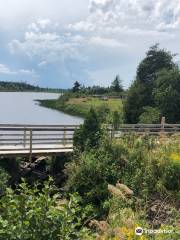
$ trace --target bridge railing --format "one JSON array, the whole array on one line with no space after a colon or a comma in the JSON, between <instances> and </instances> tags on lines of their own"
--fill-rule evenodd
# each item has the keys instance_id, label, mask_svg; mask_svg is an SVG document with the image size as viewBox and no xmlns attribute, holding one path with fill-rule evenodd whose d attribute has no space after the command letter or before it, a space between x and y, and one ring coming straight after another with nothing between
<instances>
[{"instance_id":1,"label":"bridge railing","mask_svg":"<svg viewBox=\"0 0 180 240\"><path fill-rule=\"evenodd\" d=\"M35 154L46 153L50 153L67 152L73 150L73 136L75 129L79 127L79 125L28 125L0 124L0 155L19 154L27 154L31 157L33 153ZM119 125L117 129L110 125L106 126L109 132L109 135L112 139L113 137L117 138L125 134L133 133L138 134L142 134L146 133L151 135L168 134L180 133L180 124L166 124L162 122L161 124L125 124Z\"/></svg>"},{"instance_id":2,"label":"bridge railing","mask_svg":"<svg viewBox=\"0 0 180 240\"><path fill-rule=\"evenodd\" d=\"M115 128L112 126L110 126L108 127L110 132L111 132L111 136L119 138L122 134L127 134L131 133L138 134L142 134L146 133L152 135L157 135L164 134L168 135L178 133L180 133L180 124L170 124L163 123L159 124L122 124Z\"/></svg>"},{"instance_id":3,"label":"bridge railing","mask_svg":"<svg viewBox=\"0 0 180 240\"><path fill-rule=\"evenodd\" d=\"M78 125L24 125L0 124L0 154L7 153L19 152L32 154L33 153L48 152L62 150L70 151L73 147L73 136L75 129L79 127Z\"/></svg>"}]
</instances>

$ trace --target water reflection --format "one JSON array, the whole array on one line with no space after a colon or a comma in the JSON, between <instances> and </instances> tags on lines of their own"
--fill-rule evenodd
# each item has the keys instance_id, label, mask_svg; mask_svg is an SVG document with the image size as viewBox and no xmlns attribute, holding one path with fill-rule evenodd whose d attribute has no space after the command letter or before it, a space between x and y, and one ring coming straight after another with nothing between
<instances>
[{"instance_id":1,"label":"water reflection","mask_svg":"<svg viewBox=\"0 0 180 240\"><path fill-rule=\"evenodd\" d=\"M51 93L33 93L5 92L0 92L0 124L56 124L80 124L83 120L80 118L68 115L58 111L39 106L39 104L33 100L40 99L57 99L59 96L59 94Z\"/></svg>"}]
</instances>

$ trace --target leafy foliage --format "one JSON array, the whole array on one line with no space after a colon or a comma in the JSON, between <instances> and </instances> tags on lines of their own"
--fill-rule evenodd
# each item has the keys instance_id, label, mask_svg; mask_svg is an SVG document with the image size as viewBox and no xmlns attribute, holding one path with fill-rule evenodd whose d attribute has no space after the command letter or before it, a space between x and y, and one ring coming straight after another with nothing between
<instances>
[{"instance_id":1,"label":"leafy foliage","mask_svg":"<svg viewBox=\"0 0 180 240\"><path fill-rule=\"evenodd\" d=\"M139 116L139 123L149 124L153 124L161 122L160 121L160 113L158 109L157 108L149 107L145 107L143 108L144 112Z\"/></svg>"},{"instance_id":2,"label":"leafy foliage","mask_svg":"<svg viewBox=\"0 0 180 240\"><path fill-rule=\"evenodd\" d=\"M1 196L4 192L8 184L9 176L8 174L4 169L0 168L0 194Z\"/></svg>"},{"instance_id":3,"label":"leafy foliage","mask_svg":"<svg viewBox=\"0 0 180 240\"><path fill-rule=\"evenodd\" d=\"M97 147L101 136L101 129L99 119L96 113L93 109L90 109L86 119L85 118L84 124L80 126L80 128L75 131L73 140L74 142L74 147L81 150L82 151L86 148L88 148Z\"/></svg>"},{"instance_id":4,"label":"leafy foliage","mask_svg":"<svg viewBox=\"0 0 180 240\"><path fill-rule=\"evenodd\" d=\"M85 152L77 155L73 161L67 164L66 171L68 178L66 186L71 192L77 191L83 198L86 203L92 203L97 204L104 201L108 197L107 188L107 183L115 184L118 180L129 186L134 191L135 195L145 200L150 196L156 193L161 194L167 193L169 191L178 191L179 179L178 181L179 169L180 164L173 164L170 157L171 145L166 141L159 143L157 139L152 137L137 137L132 135L123 137L119 140L115 140L112 144L107 140L102 142L101 146L95 150ZM170 179L174 180L169 182Z\"/></svg>"},{"instance_id":5,"label":"leafy foliage","mask_svg":"<svg viewBox=\"0 0 180 240\"><path fill-rule=\"evenodd\" d=\"M141 114L143 113L143 108L148 106L155 107L155 102L153 92L154 90L158 72L164 69L169 70L173 70L176 66L173 62L173 55L169 52L163 49L159 49L158 44L157 44L153 46L152 46L147 53L146 56L141 62L138 67L137 72L136 79L130 88L128 94L127 99L125 105L125 113L126 121L129 123L137 123ZM159 106L158 104L156 107L158 108Z\"/></svg>"},{"instance_id":6,"label":"leafy foliage","mask_svg":"<svg viewBox=\"0 0 180 240\"><path fill-rule=\"evenodd\" d=\"M154 95L156 104L159 108L162 116L166 116L167 121L170 123L176 123L180 122L180 73L179 69L175 68L177 69L169 70L165 69L158 73L156 81L156 87L154 90Z\"/></svg>"},{"instance_id":7,"label":"leafy foliage","mask_svg":"<svg viewBox=\"0 0 180 240\"><path fill-rule=\"evenodd\" d=\"M104 147L100 147L100 148L95 150L87 151L76 157L77 158L66 166L66 172L68 176L68 180L66 184L66 189L72 192L78 192L83 198L85 204L92 204L96 207L101 207L104 200L108 198L107 184L116 182L119 174L117 170L117 166L114 159L112 157Z\"/></svg>"},{"instance_id":8,"label":"leafy foliage","mask_svg":"<svg viewBox=\"0 0 180 240\"><path fill-rule=\"evenodd\" d=\"M110 120L109 123L112 124L113 129L116 130L120 127L118 126L124 122L124 117L122 113L123 112L113 111L110 116Z\"/></svg>"},{"instance_id":9,"label":"leafy foliage","mask_svg":"<svg viewBox=\"0 0 180 240\"><path fill-rule=\"evenodd\" d=\"M31 239L34 240L43 240L45 239L54 240L58 239L69 240L81 239L81 236L83 234L83 239L86 239L86 233L88 234L85 228L83 229L81 228L81 224L82 217L80 208L78 204L78 198L72 194L69 201L62 201L57 194L54 194L55 190L54 186L50 182L46 182L42 190L40 190L38 184L31 188L23 181L16 190L9 188L6 190L6 194L0 200L0 210L1 214L0 219L0 239L9 240L27 240Z\"/></svg>"}]
</instances>

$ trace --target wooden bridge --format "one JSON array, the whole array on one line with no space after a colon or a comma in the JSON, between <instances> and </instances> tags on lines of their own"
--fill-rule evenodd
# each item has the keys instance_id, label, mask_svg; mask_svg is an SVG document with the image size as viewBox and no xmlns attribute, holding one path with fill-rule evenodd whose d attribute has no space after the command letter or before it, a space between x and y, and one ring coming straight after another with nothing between
<instances>
[{"instance_id":1,"label":"wooden bridge","mask_svg":"<svg viewBox=\"0 0 180 240\"><path fill-rule=\"evenodd\" d=\"M29 155L31 159L32 155L51 154L59 154L73 151L73 136L75 129L79 127L78 125L20 125L4 124L0 124L0 156L11 155ZM145 134L145 133L153 135L164 134L173 134L179 132L180 134L180 124L166 124L162 122L161 124L126 124L120 125L116 131L110 126L107 127L110 137L113 138L113 137L118 138L125 134L133 133L138 134Z\"/></svg>"},{"instance_id":2,"label":"wooden bridge","mask_svg":"<svg viewBox=\"0 0 180 240\"><path fill-rule=\"evenodd\" d=\"M75 129L79 127L78 125L22 125L0 124L0 156L5 155L28 155L32 156L34 154L47 154L56 153L56 154L73 151L73 136Z\"/></svg>"}]
</instances>

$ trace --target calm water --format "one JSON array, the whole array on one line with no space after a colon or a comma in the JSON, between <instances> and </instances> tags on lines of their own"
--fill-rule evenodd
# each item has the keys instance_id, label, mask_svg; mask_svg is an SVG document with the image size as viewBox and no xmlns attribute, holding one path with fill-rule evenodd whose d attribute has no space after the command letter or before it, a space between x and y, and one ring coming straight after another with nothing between
<instances>
[{"instance_id":1,"label":"calm water","mask_svg":"<svg viewBox=\"0 0 180 240\"><path fill-rule=\"evenodd\" d=\"M68 124L78 124L82 123L82 119L77 117L70 116L61 112L43 107L39 106L38 102L33 100L40 99L57 99L59 96L59 94L49 93L30 93L8 92L0 92L0 124Z\"/></svg>"}]
</instances>

